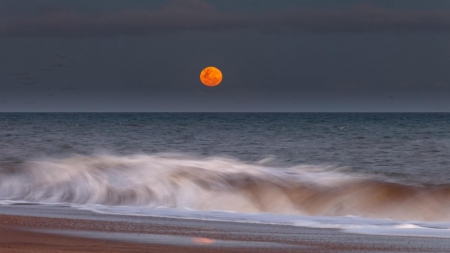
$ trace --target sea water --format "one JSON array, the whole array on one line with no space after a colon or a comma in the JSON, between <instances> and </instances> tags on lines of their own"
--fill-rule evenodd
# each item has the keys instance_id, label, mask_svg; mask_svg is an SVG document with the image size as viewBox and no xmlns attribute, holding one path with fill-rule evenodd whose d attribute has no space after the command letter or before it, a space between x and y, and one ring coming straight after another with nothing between
<instances>
[{"instance_id":1,"label":"sea water","mask_svg":"<svg viewBox=\"0 0 450 253\"><path fill-rule=\"evenodd\" d=\"M0 115L0 202L5 205L21 203L61 204L102 213L263 223L344 229L349 232L364 233L450 237L450 176L448 172L450 143L450 114L388 113L98 113L5 113Z\"/></svg>"}]
</instances>

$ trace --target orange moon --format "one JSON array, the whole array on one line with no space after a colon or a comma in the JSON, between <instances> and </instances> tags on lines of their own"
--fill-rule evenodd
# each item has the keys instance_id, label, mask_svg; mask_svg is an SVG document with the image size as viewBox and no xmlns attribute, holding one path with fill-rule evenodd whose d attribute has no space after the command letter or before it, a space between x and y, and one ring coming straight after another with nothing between
<instances>
[{"instance_id":1,"label":"orange moon","mask_svg":"<svg viewBox=\"0 0 450 253\"><path fill-rule=\"evenodd\" d=\"M200 75L200 79L203 84L207 86L212 87L216 86L220 84L223 78L222 73L218 68L210 66L204 69L203 70Z\"/></svg>"}]
</instances>

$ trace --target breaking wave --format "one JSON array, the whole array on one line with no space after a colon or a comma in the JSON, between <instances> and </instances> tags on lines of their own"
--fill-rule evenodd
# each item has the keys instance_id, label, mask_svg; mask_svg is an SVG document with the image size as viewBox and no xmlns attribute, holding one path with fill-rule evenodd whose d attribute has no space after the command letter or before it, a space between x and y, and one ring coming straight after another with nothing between
<instances>
[{"instance_id":1,"label":"breaking wave","mask_svg":"<svg viewBox=\"0 0 450 253\"><path fill-rule=\"evenodd\" d=\"M385 181L371 177L344 172L334 167L302 165L286 167L268 165L266 160L259 163L249 163L230 158L218 157L203 158L171 154L118 156L102 154L91 156L73 156L68 158L50 159L26 162L21 168L9 169L4 166L0 168L0 199L4 200L46 203L95 204L114 206L126 206L184 208L199 210L220 210L253 213L260 212L282 214L293 214L313 216L344 216L351 215L370 218L434 221L450 221L450 186L435 186L409 185Z\"/></svg>"}]
</instances>

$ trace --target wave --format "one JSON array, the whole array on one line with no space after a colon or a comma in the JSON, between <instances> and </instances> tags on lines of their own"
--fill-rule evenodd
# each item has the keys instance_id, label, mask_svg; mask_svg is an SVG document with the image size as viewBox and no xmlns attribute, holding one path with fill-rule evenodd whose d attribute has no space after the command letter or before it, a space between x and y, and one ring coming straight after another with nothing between
<instances>
[{"instance_id":1,"label":"wave","mask_svg":"<svg viewBox=\"0 0 450 253\"><path fill-rule=\"evenodd\" d=\"M66 158L51 158L26 162L19 168L9 169L5 166L0 168L0 200L21 201L44 203L60 203L117 206L136 206L148 208L162 207L173 208L186 208L198 210L221 210L246 213L261 213L290 214L312 216L355 216L371 218L430 221L450 221L450 186L437 186L409 185L382 180L374 177L345 172L335 167L303 165L288 167L268 165L268 160L257 163L244 162L233 158L217 157L202 158L183 155L167 154L120 156L103 154L88 156L74 156Z\"/></svg>"}]
</instances>

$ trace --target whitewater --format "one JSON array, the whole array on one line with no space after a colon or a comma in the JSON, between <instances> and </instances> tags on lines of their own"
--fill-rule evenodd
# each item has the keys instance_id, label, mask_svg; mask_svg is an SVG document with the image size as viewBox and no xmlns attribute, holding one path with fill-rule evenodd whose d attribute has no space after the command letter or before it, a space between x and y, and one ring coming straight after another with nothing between
<instances>
[{"instance_id":1,"label":"whitewater","mask_svg":"<svg viewBox=\"0 0 450 253\"><path fill-rule=\"evenodd\" d=\"M350 233L364 233L448 237L450 225L450 177L448 172L450 145L450 114L442 113L0 113L0 213L35 212L41 216L51 211L54 216L68 208L71 212L102 213L109 217L116 215L150 216L235 222L275 224L340 229Z\"/></svg>"},{"instance_id":2,"label":"whitewater","mask_svg":"<svg viewBox=\"0 0 450 253\"><path fill-rule=\"evenodd\" d=\"M56 158L49 157L27 161L13 168L5 164L0 166L0 205L30 204L70 206L74 208L109 214L132 215L258 223L341 229L353 233L426 236L450 238L450 186L444 185L407 184L375 175L355 173L339 167L301 164L290 166L273 165L272 158L250 163L236 158L220 156L206 157L174 153L115 155L103 153L92 155L74 155Z\"/></svg>"}]
</instances>

